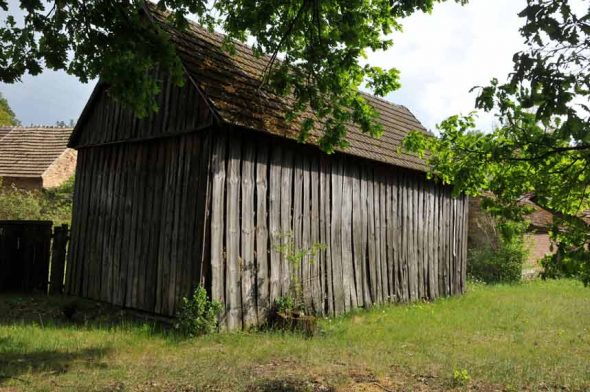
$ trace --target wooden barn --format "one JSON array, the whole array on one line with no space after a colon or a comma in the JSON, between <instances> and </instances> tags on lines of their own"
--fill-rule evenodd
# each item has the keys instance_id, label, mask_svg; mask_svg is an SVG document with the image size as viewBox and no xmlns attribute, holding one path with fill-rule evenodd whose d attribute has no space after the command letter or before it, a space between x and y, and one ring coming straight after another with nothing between
<instances>
[{"instance_id":1,"label":"wooden barn","mask_svg":"<svg viewBox=\"0 0 590 392\"><path fill-rule=\"evenodd\" d=\"M238 44L234 56L222 51L222 36L192 25L182 33L171 28L160 13L152 13L153 22L169 33L185 66L187 83L181 88L174 86L165 73L154 74L161 84L160 111L148 118L139 119L108 96L108 86L99 83L83 112L69 144L79 152L67 284L69 293L159 314L174 315L178 301L200 283L206 286L213 299L223 302L225 309L221 318L226 328L239 328L263 322L274 300L289 293L290 279L298 275L307 307L320 314L338 314L353 308L386 302L430 299L464 292L467 237L467 198L453 198L450 188L427 180L423 160L397 151L401 140L408 131L424 129L408 109L367 95L368 100L378 111L386 134L376 140L351 127L349 134L350 148L327 156L314 143L314 136L306 145L295 142L301 123L285 121L290 101L258 88L267 60L255 57L249 48ZM299 249L319 243L327 245L314 259L304 258L293 276L287 256L276 247L288 232Z\"/></svg>"}]
</instances>

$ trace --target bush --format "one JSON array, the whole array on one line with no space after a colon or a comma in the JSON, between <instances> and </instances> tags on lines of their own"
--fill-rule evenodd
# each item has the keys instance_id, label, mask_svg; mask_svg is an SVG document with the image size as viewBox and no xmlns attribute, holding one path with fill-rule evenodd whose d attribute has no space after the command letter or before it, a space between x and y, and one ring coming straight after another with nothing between
<instances>
[{"instance_id":1,"label":"bush","mask_svg":"<svg viewBox=\"0 0 590 392\"><path fill-rule=\"evenodd\" d=\"M58 187L40 191L32 191L20 189L14 186L3 186L0 178L0 220L48 220L52 221L57 225L71 222L73 191L74 176L62 185Z\"/></svg>"},{"instance_id":2,"label":"bush","mask_svg":"<svg viewBox=\"0 0 590 392\"><path fill-rule=\"evenodd\" d=\"M526 228L526 224L501 218L496 218L488 217L493 220L493 224L487 224L489 237L494 239L487 243L479 244L478 247L470 248L468 253L467 272L470 278L478 281L482 281L486 283L514 283L520 281L522 276L522 265L526 261L528 253L524 239L524 235Z\"/></svg>"},{"instance_id":3,"label":"bush","mask_svg":"<svg viewBox=\"0 0 590 392\"><path fill-rule=\"evenodd\" d=\"M470 278L487 283L514 283L520 281L522 273L522 267L523 263L526 258L526 252L523 245L513 244L504 244L496 249L490 246L487 246L481 249L470 249L468 256L468 265L467 270Z\"/></svg>"},{"instance_id":4,"label":"bush","mask_svg":"<svg viewBox=\"0 0 590 392\"><path fill-rule=\"evenodd\" d=\"M216 301L212 301L208 298L206 290L200 286L195 289L191 298L183 298L177 315L178 321L175 327L182 335L189 337L194 337L215 332L217 329L217 314L221 311L222 307L220 303Z\"/></svg>"}]
</instances>

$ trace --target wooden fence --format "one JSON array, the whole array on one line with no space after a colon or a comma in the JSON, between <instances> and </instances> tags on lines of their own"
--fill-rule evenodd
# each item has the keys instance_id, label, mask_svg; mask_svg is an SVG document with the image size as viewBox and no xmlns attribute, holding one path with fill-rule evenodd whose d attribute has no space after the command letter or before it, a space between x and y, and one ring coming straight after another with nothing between
<instances>
[{"instance_id":1,"label":"wooden fence","mask_svg":"<svg viewBox=\"0 0 590 392\"><path fill-rule=\"evenodd\" d=\"M55 235L52 234L52 221L0 221L0 292L12 291L17 292L27 292L35 290L47 292L49 286L52 293L61 293L63 289L63 280L65 264L65 256L68 237L67 225L55 228ZM50 263L52 267L51 280L49 276Z\"/></svg>"}]
</instances>

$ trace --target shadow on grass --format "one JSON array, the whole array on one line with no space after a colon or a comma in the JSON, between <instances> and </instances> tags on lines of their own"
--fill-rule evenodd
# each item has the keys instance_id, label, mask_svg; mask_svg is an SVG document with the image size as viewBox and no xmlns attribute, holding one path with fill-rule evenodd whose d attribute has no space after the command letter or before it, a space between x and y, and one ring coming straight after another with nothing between
<instances>
[{"instance_id":1,"label":"shadow on grass","mask_svg":"<svg viewBox=\"0 0 590 392\"><path fill-rule=\"evenodd\" d=\"M70 352L64 352L48 350L27 351L20 343L9 337L0 337L0 385L11 379L15 379L23 381L19 377L24 374L37 373L62 374L67 372L73 363L82 363L88 368L107 367L101 360L111 350L108 348L88 348Z\"/></svg>"},{"instance_id":2,"label":"shadow on grass","mask_svg":"<svg viewBox=\"0 0 590 392\"><path fill-rule=\"evenodd\" d=\"M151 334L168 334L172 326L172 319L157 316L143 312L119 307L115 305L74 297L64 296L50 296L39 294L35 295L15 294L1 294L0 299L0 325L8 326L15 325L31 325L65 327L79 327L93 329L109 329L116 327L148 329Z\"/></svg>"}]
</instances>

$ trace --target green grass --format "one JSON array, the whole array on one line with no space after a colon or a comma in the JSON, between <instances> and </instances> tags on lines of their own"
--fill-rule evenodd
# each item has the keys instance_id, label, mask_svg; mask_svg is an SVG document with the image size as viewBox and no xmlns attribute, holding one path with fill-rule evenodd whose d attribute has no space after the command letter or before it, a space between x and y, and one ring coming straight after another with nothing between
<instances>
[{"instance_id":1,"label":"green grass","mask_svg":"<svg viewBox=\"0 0 590 392\"><path fill-rule=\"evenodd\" d=\"M257 390L352 390L359 391L468 388L521 390L590 389L590 290L576 281L534 281L513 286L471 286L464 296L405 306L384 306L321 322L321 333L310 340L298 335L273 332L224 333L191 340L180 340L166 333L154 333L150 327L123 322L103 326L61 323L55 313L53 322L45 312L38 317L29 309L26 322L2 318L2 314L29 300L8 296L0 296L0 392L3 387L21 390ZM60 301L36 299L36 306L46 312L51 308L58 309ZM470 380L452 379L455 370L468 375Z\"/></svg>"}]
</instances>

